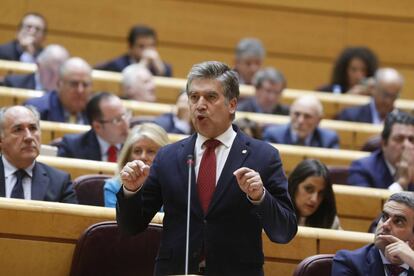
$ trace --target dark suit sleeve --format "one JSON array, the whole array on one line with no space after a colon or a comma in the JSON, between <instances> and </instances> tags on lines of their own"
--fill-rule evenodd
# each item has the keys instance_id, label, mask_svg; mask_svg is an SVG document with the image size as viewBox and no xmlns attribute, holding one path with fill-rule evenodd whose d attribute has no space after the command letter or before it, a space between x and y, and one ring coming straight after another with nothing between
<instances>
[{"instance_id":1,"label":"dark suit sleeve","mask_svg":"<svg viewBox=\"0 0 414 276\"><path fill-rule=\"evenodd\" d=\"M272 143L279 143L276 138L273 132L275 131L276 127L271 125L267 127L266 127L263 132L263 137L262 135L263 140Z\"/></svg>"},{"instance_id":2,"label":"dark suit sleeve","mask_svg":"<svg viewBox=\"0 0 414 276\"><path fill-rule=\"evenodd\" d=\"M73 158L74 156L73 152L71 148L69 139L66 138L68 137L63 137L62 141L59 142L58 147L58 151L57 155L60 157L64 157Z\"/></svg>"},{"instance_id":3,"label":"dark suit sleeve","mask_svg":"<svg viewBox=\"0 0 414 276\"><path fill-rule=\"evenodd\" d=\"M369 172L366 170L360 160L353 161L350 167L349 174L347 181L348 184L350 185L366 187L371 187L370 182L371 184Z\"/></svg>"},{"instance_id":4,"label":"dark suit sleeve","mask_svg":"<svg viewBox=\"0 0 414 276\"><path fill-rule=\"evenodd\" d=\"M163 164L165 161L167 165L169 160L163 160L163 148L157 154L151 166L150 173L142 188L134 195L130 197L125 197L122 186L117 194L116 217L121 231L131 235L138 233L146 229L151 220L160 209L162 205L162 200L161 189L157 175L163 172L157 172L159 168L159 164ZM142 196L145 192L145 197Z\"/></svg>"},{"instance_id":5,"label":"dark suit sleeve","mask_svg":"<svg viewBox=\"0 0 414 276\"><path fill-rule=\"evenodd\" d=\"M339 147L339 138L336 132L332 132L329 144L328 143L328 148L333 148L338 149Z\"/></svg>"},{"instance_id":6,"label":"dark suit sleeve","mask_svg":"<svg viewBox=\"0 0 414 276\"><path fill-rule=\"evenodd\" d=\"M74 192L72 183L71 178L69 174L65 174L65 176L61 184L62 186L61 196L59 201L65 203L70 203L77 204L78 202L76 196Z\"/></svg>"},{"instance_id":7,"label":"dark suit sleeve","mask_svg":"<svg viewBox=\"0 0 414 276\"><path fill-rule=\"evenodd\" d=\"M350 260L347 256L347 251L342 250L337 252L333 260L333 262L331 274L332 276L349 275L358 275L358 273Z\"/></svg>"},{"instance_id":8,"label":"dark suit sleeve","mask_svg":"<svg viewBox=\"0 0 414 276\"><path fill-rule=\"evenodd\" d=\"M264 230L271 241L281 243L287 243L296 235L297 229L297 222L294 209L287 190L287 181L282 165L278 151L273 147L269 145L265 145L265 150L268 154L264 155L264 170L260 172L263 183L266 190L266 194L263 201L256 209L257 213L262 220Z\"/></svg>"}]
</instances>

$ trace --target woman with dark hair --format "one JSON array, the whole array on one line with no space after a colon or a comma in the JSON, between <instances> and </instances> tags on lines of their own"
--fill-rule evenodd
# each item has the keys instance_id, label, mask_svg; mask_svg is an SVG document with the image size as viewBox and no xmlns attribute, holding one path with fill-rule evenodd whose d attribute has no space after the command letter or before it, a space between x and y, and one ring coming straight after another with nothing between
<instances>
[{"instance_id":1,"label":"woman with dark hair","mask_svg":"<svg viewBox=\"0 0 414 276\"><path fill-rule=\"evenodd\" d=\"M378 61L376 56L368 47L349 47L344 49L337 59L335 63L330 84L318 88L317 90L338 93L369 94L369 90L373 85L372 77L375 73L378 67Z\"/></svg>"},{"instance_id":2,"label":"woman with dark hair","mask_svg":"<svg viewBox=\"0 0 414 276\"><path fill-rule=\"evenodd\" d=\"M329 172L326 166L318 160L309 159L300 162L289 176L288 181L288 190L295 208L299 226L304 226L336 229L340 229L340 224L336 212L336 204L331 182L329 176Z\"/></svg>"}]
</instances>

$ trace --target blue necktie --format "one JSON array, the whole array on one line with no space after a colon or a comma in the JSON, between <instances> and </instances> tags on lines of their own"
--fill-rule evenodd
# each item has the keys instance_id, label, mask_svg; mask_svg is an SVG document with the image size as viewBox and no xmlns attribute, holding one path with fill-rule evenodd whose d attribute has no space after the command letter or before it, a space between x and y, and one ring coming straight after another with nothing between
<instances>
[{"instance_id":1,"label":"blue necktie","mask_svg":"<svg viewBox=\"0 0 414 276\"><path fill-rule=\"evenodd\" d=\"M20 169L16 171L15 170L16 182L12 190L11 197L12 198L17 198L24 199L23 182L23 178L28 175L27 174L25 170L21 169Z\"/></svg>"}]
</instances>

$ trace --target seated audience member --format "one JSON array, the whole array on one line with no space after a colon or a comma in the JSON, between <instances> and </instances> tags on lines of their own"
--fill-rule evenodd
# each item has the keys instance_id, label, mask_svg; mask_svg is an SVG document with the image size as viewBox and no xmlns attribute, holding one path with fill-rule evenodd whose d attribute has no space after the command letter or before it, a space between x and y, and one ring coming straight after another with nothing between
<instances>
[{"instance_id":1,"label":"seated audience member","mask_svg":"<svg viewBox=\"0 0 414 276\"><path fill-rule=\"evenodd\" d=\"M282 93L286 86L286 80L281 72L273 68L268 68L260 70L256 73L253 79L253 84L255 88L255 96L248 98L241 102L238 106L239 111L274 114L285 115L289 115L289 107L285 106L280 103L281 99Z\"/></svg>"},{"instance_id":2,"label":"seated audience member","mask_svg":"<svg viewBox=\"0 0 414 276\"><path fill-rule=\"evenodd\" d=\"M413 266L413 254L412 249L414 245L414 194L410 192L400 192L391 195L383 207L383 212L382 217L377 226L375 233L374 243L363 247L353 251L345 250L341 250L337 252L333 260L332 271L332 275L388 275L392 276L405 275L414 275Z\"/></svg>"},{"instance_id":3,"label":"seated audience member","mask_svg":"<svg viewBox=\"0 0 414 276\"><path fill-rule=\"evenodd\" d=\"M318 88L316 90L336 93L369 94L369 83L368 78L372 77L377 69L378 65L377 57L369 48L363 47L348 47L350 48L345 48L336 61L333 70L330 84Z\"/></svg>"},{"instance_id":4,"label":"seated audience member","mask_svg":"<svg viewBox=\"0 0 414 276\"><path fill-rule=\"evenodd\" d=\"M39 124L39 115L35 109L31 107L18 106L4 107L0 109L0 146L2 150L2 154L0 160L0 197L14 198L72 203L78 203L72 187L72 182L68 173L58 170L40 162L36 161L40 151L41 141L41 132Z\"/></svg>"},{"instance_id":5,"label":"seated audience member","mask_svg":"<svg viewBox=\"0 0 414 276\"><path fill-rule=\"evenodd\" d=\"M288 190L296 211L299 226L304 226L335 229L340 229L340 224L336 212L336 204L328 169L325 165L318 160L308 159L299 163L289 176L288 181Z\"/></svg>"},{"instance_id":6,"label":"seated audience member","mask_svg":"<svg viewBox=\"0 0 414 276\"><path fill-rule=\"evenodd\" d=\"M167 133L158 125L151 123L143 123L132 128L118 158L118 171L122 170L126 163L135 160L140 160L149 166L151 166L156 154L160 148L168 144L169 142ZM104 187L104 193L105 207L116 207L116 195L121 187L120 177L116 175L116 177L106 180Z\"/></svg>"},{"instance_id":7,"label":"seated audience member","mask_svg":"<svg viewBox=\"0 0 414 276\"><path fill-rule=\"evenodd\" d=\"M30 12L30 13L25 14L20 23L16 39L12 41L5 44L0 45L0 59L34 63L37 55L41 52L43 48L43 44L46 39L47 27L47 23L45 18L41 15L37 13Z\"/></svg>"},{"instance_id":8,"label":"seated audience member","mask_svg":"<svg viewBox=\"0 0 414 276\"><path fill-rule=\"evenodd\" d=\"M123 97L126 99L137 100L135 101L156 102L155 87L155 82L153 77L150 71L146 67L141 64L131 64L125 68L122 72L122 83Z\"/></svg>"},{"instance_id":9,"label":"seated audience member","mask_svg":"<svg viewBox=\"0 0 414 276\"><path fill-rule=\"evenodd\" d=\"M59 76L59 70L65 61L69 58L69 54L67 50L63 47L59 45L55 44L51 44L44 49L38 56L36 59L37 69L36 73L10 75L6 76L4 82L4 86L19 88L36 90L40 90L48 92L56 90Z\"/></svg>"},{"instance_id":10,"label":"seated audience member","mask_svg":"<svg viewBox=\"0 0 414 276\"><path fill-rule=\"evenodd\" d=\"M381 136L381 149L373 152L370 156L352 162L349 173L348 184L358 186L380 188L388 189L396 191L407 190L414 190L414 120L413 116L403 112L393 112L389 114L384 123L384 127Z\"/></svg>"},{"instance_id":11,"label":"seated audience member","mask_svg":"<svg viewBox=\"0 0 414 276\"><path fill-rule=\"evenodd\" d=\"M62 140L58 145L58 156L65 157L103 161L116 162L119 153L128 134L129 126L130 114L125 108L121 100L115 95L106 92L102 92L94 95L88 103L86 107L86 113L92 129L82 134L68 134L64 136Z\"/></svg>"},{"instance_id":12,"label":"seated audience member","mask_svg":"<svg viewBox=\"0 0 414 276\"><path fill-rule=\"evenodd\" d=\"M153 75L171 77L172 75L172 69L170 65L163 62L156 48L157 40L157 36L155 30L147 26L141 25L136 25L131 28L128 37L128 42L129 48L127 53L106 63L96 66L96 69L110 71L121 72L126 67L131 64L138 63L147 67Z\"/></svg>"},{"instance_id":13,"label":"seated audience member","mask_svg":"<svg viewBox=\"0 0 414 276\"><path fill-rule=\"evenodd\" d=\"M296 99L290 108L290 123L285 125L275 126L270 126L264 129L263 140L273 143L287 144L329 148L339 148L339 138L335 131L324 129L318 127L320 121L323 115L323 109L322 105L318 99L311 95L306 95Z\"/></svg>"},{"instance_id":14,"label":"seated audience member","mask_svg":"<svg viewBox=\"0 0 414 276\"><path fill-rule=\"evenodd\" d=\"M163 114L155 119L154 122L155 123L163 128L166 132L170 133L187 134L192 134L193 130L190 117L190 113L188 101L188 94L184 91L180 93L177 99L175 108L173 112Z\"/></svg>"},{"instance_id":15,"label":"seated audience member","mask_svg":"<svg viewBox=\"0 0 414 276\"><path fill-rule=\"evenodd\" d=\"M375 83L370 103L365 105L347 108L342 111L336 118L339 120L370 123L377 124L382 124L388 113L392 112L395 109L394 104L403 86L403 78L394 68L380 68L375 75Z\"/></svg>"},{"instance_id":16,"label":"seated audience member","mask_svg":"<svg viewBox=\"0 0 414 276\"><path fill-rule=\"evenodd\" d=\"M261 69L265 56L265 50L262 45L261 41L255 38L245 38L239 41L236 47L235 54L235 65L234 70L238 73L239 77L239 84L252 84L253 78L256 73Z\"/></svg>"},{"instance_id":17,"label":"seated audience member","mask_svg":"<svg viewBox=\"0 0 414 276\"><path fill-rule=\"evenodd\" d=\"M87 124L88 120L84 111L92 89L92 70L88 63L79 57L74 57L67 60L62 66L59 71L59 79L57 85L57 91L53 91L38 98L32 98L26 101L24 105L33 105L39 112L42 120L83 124Z\"/></svg>"}]
</instances>

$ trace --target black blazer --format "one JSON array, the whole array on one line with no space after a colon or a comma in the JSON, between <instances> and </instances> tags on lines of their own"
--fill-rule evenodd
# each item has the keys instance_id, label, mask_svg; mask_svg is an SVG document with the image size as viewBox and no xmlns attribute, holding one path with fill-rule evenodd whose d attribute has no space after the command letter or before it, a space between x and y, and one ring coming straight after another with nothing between
<instances>
[{"instance_id":1,"label":"black blazer","mask_svg":"<svg viewBox=\"0 0 414 276\"><path fill-rule=\"evenodd\" d=\"M76 195L73 190L71 179L69 174L60 170L51 167L45 164L36 161L33 171L31 193L31 199L34 200L48 201L70 203L77 203ZM4 166L0 155L0 196L5 198L5 185Z\"/></svg>"},{"instance_id":2,"label":"black blazer","mask_svg":"<svg viewBox=\"0 0 414 276\"><path fill-rule=\"evenodd\" d=\"M297 224L294 210L287 191L287 183L278 151L268 143L250 138L236 128L237 134L218 182L206 215L203 213L197 193L197 188L194 169L192 175L191 198L189 274L197 273L201 255L205 254L207 275L263 275L264 256L262 246L262 229L271 240L280 243L288 243L297 233ZM122 231L134 234L144 230L157 211L163 206L165 214L163 222L163 235L155 266L155 275L184 274L184 268L188 178L187 156L194 153L194 148L197 135L193 135L176 143L165 146L158 153L151 167L149 176L141 190L130 198L125 198L122 190L118 193L117 220ZM260 173L266 192L263 202L259 205L252 204L237 183L233 172L240 167L249 167Z\"/></svg>"},{"instance_id":3,"label":"black blazer","mask_svg":"<svg viewBox=\"0 0 414 276\"><path fill-rule=\"evenodd\" d=\"M98 140L96 134L93 129L92 129L84 133L78 134L70 134L64 135L63 139L58 145L58 156L63 157L75 158L91 160L101 161L101 152Z\"/></svg>"}]
</instances>

